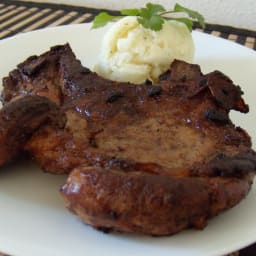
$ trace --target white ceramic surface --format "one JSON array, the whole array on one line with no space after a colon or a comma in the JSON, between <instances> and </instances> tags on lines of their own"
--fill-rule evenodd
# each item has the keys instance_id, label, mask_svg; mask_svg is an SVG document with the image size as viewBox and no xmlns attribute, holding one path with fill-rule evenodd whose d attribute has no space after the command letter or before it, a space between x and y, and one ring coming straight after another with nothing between
<instances>
[{"instance_id":1,"label":"white ceramic surface","mask_svg":"<svg viewBox=\"0 0 256 256\"><path fill-rule=\"evenodd\" d=\"M56 176L44 173L31 163L22 162L1 169L0 174L0 251L17 256L68 256L72 255L105 256L132 256L154 255L163 256L167 255L192 256L213 256L222 255L242 248L256 241L256 226L255 222L256 202L256 186L254 185L248 197L237 206L210 221L207 227L202 231L188 230L171 237L156 238L121 234L104 234L85 225L65 209L64 203L58 192L60 186L65 180L66 176ZM193 34L196 46L196 57L195 62L201 65L204 72L208 72L218 68L232 78L236 84L240 84L245 93L245 98L251 109L248 115L238 113L232 114L234 121L246 129L251 134L255 146L255 123L256 111L255 106L256 84L255 80L256 62L256 52L231 42L205 34L194 32ZM52 45L69 42L77 56L86 66L90 67L95 63L100 43L104 30L90 30L90 24L82 24L46 29L16 36L11 38L0 41L0 79L4 76L21 61L33 54L39 54L45 51Z\"/></svg>"}]
</instances>

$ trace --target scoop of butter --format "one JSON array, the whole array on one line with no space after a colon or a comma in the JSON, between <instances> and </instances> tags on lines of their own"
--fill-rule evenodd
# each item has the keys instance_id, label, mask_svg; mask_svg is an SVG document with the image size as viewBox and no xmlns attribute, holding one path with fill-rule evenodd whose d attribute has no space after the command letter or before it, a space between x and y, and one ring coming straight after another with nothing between
<instances>
[{"instance_id":1,"label":"scoop of butter","mask_svg":"<svg viewBox=\"0 0 256 256\"><path fill-rule=\"evenodd\" d=\"M169 69L170 65L174 59L179 59L188 62L192 62L194 57L194 44L192 36L190 32L184 24L174 21L167 21L163 24L163 28L159 31L148 30L138 23L136 17L127 16L112 25L104 36L101 47L98 61L94 68L95 72L104 77L111 80L123 82L129 82L137 84L144 83L147 79L153 82L157 81L158 77L163 73Z\"/></svg>"}]
</instances>

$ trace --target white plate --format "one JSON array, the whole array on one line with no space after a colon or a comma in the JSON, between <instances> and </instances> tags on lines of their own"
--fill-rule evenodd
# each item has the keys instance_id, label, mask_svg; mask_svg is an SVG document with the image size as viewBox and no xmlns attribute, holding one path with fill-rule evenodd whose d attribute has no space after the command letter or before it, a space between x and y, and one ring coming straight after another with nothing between
<instances>
[{"instance_id":1,"label":"white plate","mask_svg":"<svg viewBox=\"0 0 256 256\"><path fill-rule=\"evenodd\" d=\"M43 173L38 168L29 163L19 163L15 165L3 168L0 173L0 251L17 256L68 256L73 255L78 256L82 255L95 256L109 255L114 256L170 255L189 256L207 256L222 255L239 249L255 242L256 238L256 225L255 221L256 203L256 186L254 186L248 197L237 206L210 221L207 227L202 231L188 230L171 237L157 238L136 236L120 234L104 234L85 225L77 218L66 210L62 199L57 190L66 178ZM218 69L230 76L236 84L240 84L245 93L246 102L250 104L250 114L245 115L238 113L232 115L235 122L246 128L253 138L255 144L254 122L256 114L255 106L256 84L256 55L254 51L228 41L198 32L193 33L196 46L196 57L195 62L201 64L203 72L207 72ZM21 61L33 54L40 54L55 44L70 43L77 56L86 66L91 67L95 62L104 30L90 30L90 25L82 24L46 29L16 36L5 40L0 41L0 78L6 75Z\"/></svg>"}]
</instances>

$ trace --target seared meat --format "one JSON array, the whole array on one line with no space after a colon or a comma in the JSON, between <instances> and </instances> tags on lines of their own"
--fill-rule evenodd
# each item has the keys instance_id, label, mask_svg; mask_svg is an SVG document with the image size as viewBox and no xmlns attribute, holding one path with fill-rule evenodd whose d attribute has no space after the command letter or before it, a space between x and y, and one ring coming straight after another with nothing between
<instances>
[{"instance_id":1,"label":"seared meat","mask_svg":"<svg viewBox=\"0 0 256 256\"><path fill-rule=\"evenodd\" d=\"M36 56L32 56L22 63L18 65L17 69L16 69L9 73L9 76L3 79L3 85L4 89L2 93L2 100L4 104L10 101L18 98L25 95L38 95L47 97L57 104L61 104L62 96L59 84L60 79L59 66L59 62L67 55L73 53L70 51L66 51L66 47L54 47L51 51L44 54L39 58Z\"/></svg>"},{"instance_id":2,"label":"seared meat","mask_svg":"<svg viewBox=\"0 0 256 256\"><path fill-rule=\"evenodd\" d=\"M251 184L251 178L246 178L196 177L168 177L146 173L140 171L128 172L112 169L108 170L97 167L88 167L82 166L74 170L70 175L66 183L62 188L62 192L71 211L77 214L87 223L100 229L107 231L115 229L124 232L133 232L156 235L170 235L189 227L200 229L204 228L208 219L233 206L239 202L247 193Z\"/></svg>"},{"instance_id":3,"label":"seared meat","mask_svg":"<svg viewBox=\"0 0 256 256\"><path fill-rule=\"evenodd\" d=\"M62 105L65 100L69 101L72 99L88 93L95 90L106 88L110 84L114 85L117 83L108 81L107 84L105 79L99 77L86 68L82 66L80 61L76 59L74 54L68 44L65 45L52 47L51 50L39 56L32 56L17 66L17 68L10 72L8 77L3 78L3 86L4 88L1 96L3 104L16 99L27 94L43 96L47 97L57 104ZM95 83L95 78L98 81Z\"/></svg>"},{"instance_id":4,"label":"seared meat","mask_svg":"<svg viewBox=\"0 0 256 256\"><path fill-rule=\"evenodd\" d=\"M7 104L0 111L0 166L8 162L14 158L24 147L24 145L33 133L38 130L40 126L45 125L49 123L54 127L63 128L65 123L65 115L60 111L59 107L47 98L36 96L25 96L16 101L12 103Z\"/></svg>"},{"instance_id":5,"label":"seared meat","mask_svg":"<svg viewBox=\"0 0 256 256\"><path fill-rule=\"evenodd\" d=\"M65 113L66 117L65 127L61 127L48 123L42 125L27 139L24 147L45 171L56 173L71 173L61 192L67 202L68 207L87 223L97 228L106 230L111 229L127 232L133 232L157 235L173 234L187 227L204 228L208 219L233 206L243 199L250 189L256 168L256 154L251 148L250 138L246 132L232 123L228 113L232 109L246 113L249 109L241 97L243 91L227 77L218 71L203 75L199 66L176 61L172 64L170 71L162 75L157 85L136 85L112 82L99 77L82 66L75 57L68 45L51 48L49 52L37 57L31 58L18 66L4 81L3 99L5 103L25 94L43 95L60 105L60 113Z\"/></svg>"}]
</instances>

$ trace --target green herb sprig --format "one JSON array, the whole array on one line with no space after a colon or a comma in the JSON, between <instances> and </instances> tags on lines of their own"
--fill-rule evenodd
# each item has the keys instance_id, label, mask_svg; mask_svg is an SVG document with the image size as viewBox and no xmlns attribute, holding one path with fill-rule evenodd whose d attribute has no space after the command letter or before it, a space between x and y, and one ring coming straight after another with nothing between
<instances>
[{"instance_id":1,"label":"green herb sprig","mask_svg":"<svg viewBox=\"0 0 256 256\"><path fill-rule=\"evenodd\" d=\"M97 28L105 26L109 22L118 20L126 16L136 16L139 23L144 27L152 30L157 31L161 30L165 20L175 20L184 23L188 28L192 32L193 22L198 22L201 27L205 29L205 24L204 17L198 12L187 8L180 5L180 4L176 3L173 10L166 10L162 5L158 4L148 3L146 4L146 7L138 9L125 9L120 11L120 15L111 15L106 12L102 12L95 17L93 21L92 28Z\"/></svg>"}]
</instances>

